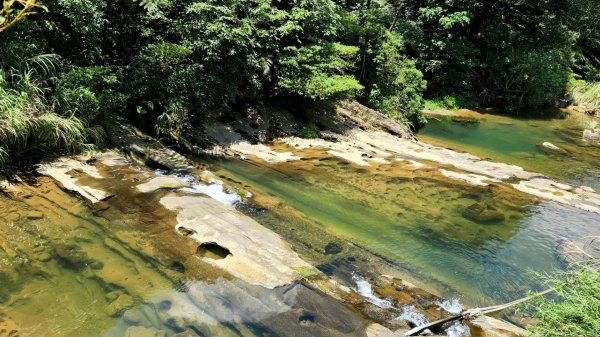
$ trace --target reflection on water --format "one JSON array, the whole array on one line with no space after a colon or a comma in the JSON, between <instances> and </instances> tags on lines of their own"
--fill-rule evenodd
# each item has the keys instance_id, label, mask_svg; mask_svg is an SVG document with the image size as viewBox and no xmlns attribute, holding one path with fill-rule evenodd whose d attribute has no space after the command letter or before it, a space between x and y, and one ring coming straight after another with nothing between
<instances>
[{"instance_id":1,"label":"reflection on water","mask_svg":"<svg viewBox=\"0 0 600 337\"><path fill-rule=\"evenodd\" d=\"M315 224L366 248L412 272L414 277L426 283L430 281L447 285L453 290L442 294L448 298L460 295L464 303L478 305L513 299L541 286L533 272L549 272L562 266L559 261L556 247L563 237L575 239L588 235L600 235L600 227L588 224L600 224L600 216L565 206L548 203L536 204L529 197L497 186L479 187L458 184L432 173L437 171L407 171L398 164L380 167L368 172L334 159L325 160L315 157L304 161L274 165L253 164L234 160L217 161L213 165L217 173L248 186L253 193L267 195L289 205ZM505 219L493 222L479 222L465 215L465 209L474 204L487 205L502 213ZM267 223L263 214L259 220Z\"/></svg>"}]
</instances>

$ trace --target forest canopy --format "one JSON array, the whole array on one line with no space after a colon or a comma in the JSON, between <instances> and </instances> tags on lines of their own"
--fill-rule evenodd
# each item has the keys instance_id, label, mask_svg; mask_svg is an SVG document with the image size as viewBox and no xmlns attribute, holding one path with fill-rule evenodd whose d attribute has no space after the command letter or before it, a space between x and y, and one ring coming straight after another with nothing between
<instances>
[{"instance_id":1,"label":"forest canopy","mask_svg":"<svg viewBox=\"0 0 600 337\"><path fill-rule=\"evenodd\" d=\"M206 120L226 117L233 111L243 111L246 107L276 102L290 105L353 98L417 129L425 122L421 113L425 99L448 98L458 106L494 106L510 112L555 105L565 98L569 84L575 80L594 82L600 79L600 4L594 0L387 0L205 0L4 0L0 15L0 161L30 152L32 144L40 144L43 125L52 141L45 141L39 151L73 150L87 144L100 141L110 125L124 120L149 132L176 133L181 126L199 124ZM62 126L64 132L50 132L54 126ZM42 122L39 118L50 118L52 123Z\"/></svg>"}]
</instances>

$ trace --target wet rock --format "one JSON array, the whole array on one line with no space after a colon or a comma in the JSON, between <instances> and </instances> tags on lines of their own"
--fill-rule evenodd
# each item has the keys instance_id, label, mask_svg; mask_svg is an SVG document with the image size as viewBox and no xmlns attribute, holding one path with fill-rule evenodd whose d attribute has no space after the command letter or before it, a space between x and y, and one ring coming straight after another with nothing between
<instances>
[{"instance_id":1,"label":"wet rock","mask_svg":"<svg viewBox=\"0 0 600 337\"><path fill-rule=\"evenodd\" d=\"M468 207L463 211L463 217L473 221L482 223L493 222L499 222L504 220L505 216L490 205L484 206L478 203L474 203Z\"/></svg>"},{"instance_id":2,"label":"wet rock","mask_svg":"<svg viewBox=\"0 0 600 337\"><path fill-rule=\"evenodd\" d=\"M172 337L200 337L198 334L191 330L186 330L186 331L179 333L173 335Z\"/></svg>"},{"instance_id":3,"label":"wet rock","mask_svg":"<svg viewBox=\"0 0 600 337\"><path fill-rule=\"evenodd\" d=\"M469 326L471 337L527 337L527 332L523 329L509 323L487 316L483 315L471 320L467 321L467 325Z\"/></svg>"},{"instance_id":4,"label":"wet rock","mask_svg":"<svg viewBox=\"0 0 600 337\"><path fill-rule=\"evenodd\" d=\"M216 200L203 197L169 195L161 199L160 203L170 210L178 211L176 228L184 227L196 233L189 236L204 245L211 244L226 248L225 254L226 258L219 259L203 258L204 261L250 283L271 288L287 284L297 279L301 276L294 268L302 267L313 268L292 250L290 245L279 236L250 218L240 213L233 208L222 204Z\"/></svg>"},{"instance_id":5,"label":"wet rock","mask_svg":"<svg viewBox=\"0 0 600 337\"><path fill-rule=\"evenodd\" d=\"M14 212L10 212L12 213L7 214L5 218L8 222L14 222L20 220L21 217L19 213Z\"/></svg>"},{"instance_id":6,"label":"wet rock","mask_svg":"<svg viewBox=\"0 0 600 337\"><path fill-rule=\"evenodd\" d=\"M146 193L151 192L162 189L175 189L187 187L191 185L177 178L173 177L156 177L151 180L143 184L138 185L137 188L140 192Z\"/></svg>"},{"instance_id":7,"label":"wet rock","mask_svg":"<svg viewBox=\"0 0 600 337\"><path fill-rule=\"evenodd\" d=\"M582 139L585 141L592 142L600 142L600 129L596 129L590 130L591 129L587 129L583 131Z\"/></svg>"},{"instance_id":8,"label":"wet rock","mask_svg":"<svg viewBox=\"0 0 600 337\"><path fill-rule=\"evenodd\" d=\"M92 261L82 249L77 244L71 243L59 243L55 245L55 252L58 257L72 265L79 268L84 266Z\"/></svg>"},{"instance_id":9,"label":"wet rock","mask_svg":"<svg viewBox=\"0 0 600 337\"><path fill-rule=\"evenodd\" d=\"M147 323L147 319L145 315L140 311L135 309L129 309L124 312L122 317L125 322L130 325L148 325L142 323Z\"/></svg>"},{"instance_id":10,"label":"wet rock","mask_svg":"<svg viewBox=\"0 0 600 337\"><path fill-rule=\"evenodd\" d=\"M333 242L329 242L325 247L325 254L328 255L334 255L339 253L342 252L343 249L341 245L337 243Z\"/></svg>"},{"instance_id":11,"label":"wet rock","mask_svg":"<svg viewBox=\"0 0 600 337\"><path fill-rule=\"evenodd\" d=\"M113 301L109 305L106 309L107 314L112 317L116 317L134 304L134 299L130 296L125 294L121 294Z\"/></svg>"},{"instance_id":12,"label":"wet rock","mask_svg":"<svg viewBox=\"0 0 600 337\"><path fill-rule=\"evenodd\" d=\"M372 324L371 324L367 327L366 332L367 337L391 337L402 336L403 334L406 330L402 329L395 332L379 324L375 323L374 323Z\"/></svg>"},{"instance_id":13,"label":"wet rock","mask_svg":"<svg viewBox=\"0 0 600 337\"><path fill-rule=\"evenodd\" d=\"M539 148L545 151L546 151L563 155L567 155L568 153L567 151L549 142L544 142L542 143L537 145L538 147Z\"/></svg>"},{"instance_id":14,"label":"wet rock","mask_svg":"<svg viewBox=\"0 0 600 337\"><path fill-rule=\"evenodd\" d=\"M166 337L166 331L162 330L159 330L146 327L134 326L128 328L125 334L125 337Z\"/></svg>"},{"instance_id":15,"label":"wet rock","mask_svg":"<svg viewBox=\"0 0 600 337\"><path fill-rule=\"evenodd\" d=\"M54 179L60 187L66 190L75 192L93 203L110 198L112 195L106 192L88 186L84 186L77 182L77 177L73 175L75 171L79 175L84 173L91 177L98 179L102 179L102 177L95 166L87 164L83 161L70 158L61 158L54 162L45 164L39 166L38 172Z\"/></svg>"},{"instance_id":16,"label":"wet rock","mask_svg":"<svg viewBox=\"0 0 600 337\"><path fill-rule=\"evenodd\" d=\"M45 216L44 215L42 212L38 211L30 211L25 214L26 218L32 220L41 219Z\"/></svg>"}]
</instances>

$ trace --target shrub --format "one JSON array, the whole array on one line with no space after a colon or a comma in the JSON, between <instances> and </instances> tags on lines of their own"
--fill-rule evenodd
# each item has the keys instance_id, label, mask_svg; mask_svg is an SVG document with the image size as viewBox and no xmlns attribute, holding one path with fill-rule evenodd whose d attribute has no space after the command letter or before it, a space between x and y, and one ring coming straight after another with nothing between
<instances>
[{"instance_id":1,"label":"shrub","mask_svg":"<svg viewBox=\"0 0 600 337\"><path fill-rule=\"evenodd\" d=\"M528 327L532 337L597 337L600 330L600 271L591 267L584 267L583 269L565 274L563 279L556 284L558 299L540 299L530 306L537 311L534 316L539 322Z\"/></svg>"}]
</instances>

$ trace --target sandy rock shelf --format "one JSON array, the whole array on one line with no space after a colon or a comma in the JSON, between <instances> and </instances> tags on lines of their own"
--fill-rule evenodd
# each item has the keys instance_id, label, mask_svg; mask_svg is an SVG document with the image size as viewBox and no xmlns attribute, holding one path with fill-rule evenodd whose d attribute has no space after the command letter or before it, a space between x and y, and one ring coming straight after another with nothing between
<instances>
[{"instance_id":1,"label":"sandy rock shelf","mask_svg":"<svg viewBox=\"0 0 600 337\"><path fill-rule=\"evenodd\" d=\"M198 196L184 196L168 195L159 201L168 209L177 211L178 231L193 238L203 245L219 246L227 253L219 257L205 257L205 261L217 267L221 268L251 284L272 288L288 284L301 277L299 271L314 268L303 260L292 250L290 245L273 232L232 208L212 199Z\"/></svg>"},{"instance_id":2,"label":"sandy rock shelf","mask_svg":"<svg viewBox=\"0 0 600 337\"><path fill-rule=\"evenodd\" d=\"M467 183L472 186L485 187L491 184L505 184L510 187L543 200L552 201L600 214L600 194L588 187L571 186L551 179L537 173L527 171L518 166L484 160L473 155L435 146L412 139L406 139L381 131L369 131L354 129L343 135L335 134L328 135L327 139L309 139L294 137L279 138L277 141L298 152L278 152L262 144L234 143L230 145L230 149L242 158L255 157L272 164L282 162L302 159L299 153L307 149L322 149L330 155L359 166L384 165L397 161L409 161L415 170L427 168L427 162L433 162L446 167L439 169L439 173L449 179Z\"/></svg>"}]
</instances>

